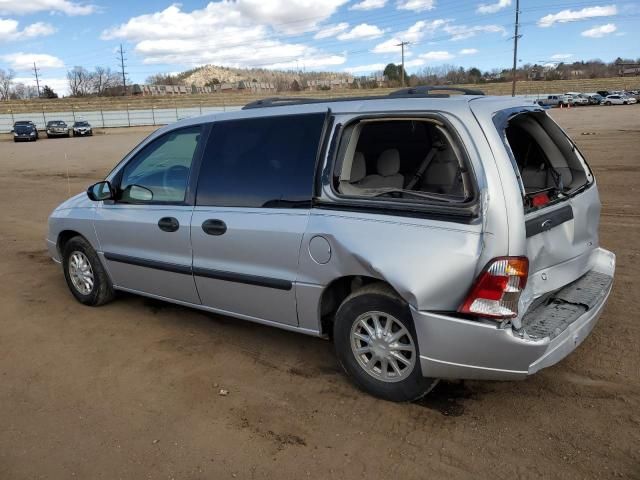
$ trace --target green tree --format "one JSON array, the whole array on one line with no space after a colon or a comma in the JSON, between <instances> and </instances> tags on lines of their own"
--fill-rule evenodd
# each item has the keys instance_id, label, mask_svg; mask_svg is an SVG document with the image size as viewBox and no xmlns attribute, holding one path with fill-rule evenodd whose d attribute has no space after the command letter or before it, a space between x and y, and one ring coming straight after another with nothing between
<instances>
[{"instance_id":1,"label":"green tree","mask_svg":"<svg viewBox=\"0 0 640 480\"><path fill-rule=\"evenodd\" d=\"M52 88L51 88L47 85L45 85L42 90L41 97L50 99L57 98L58 98L58 94L54 92Z\"/></svg>"},{"instance_id":2,"label":"green tree","mask_svg":"<svg viewBox=\"0 0 640 480\"><path fill-rule=\"evenodd\" d=\"M389 63L384 69L383 74L389 81L400 81L401 79L403 69L401 65L397 65L393 63ZM405 69L404 74L404 78L407 80L408 76Z\"/></svg>"}]
</instances>

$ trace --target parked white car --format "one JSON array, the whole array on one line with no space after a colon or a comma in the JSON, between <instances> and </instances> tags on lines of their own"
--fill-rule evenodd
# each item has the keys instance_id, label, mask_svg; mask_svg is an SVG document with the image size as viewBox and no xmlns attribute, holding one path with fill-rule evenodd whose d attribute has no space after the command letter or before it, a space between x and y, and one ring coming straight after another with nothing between
<instances>
[{"instance_id":1,"label":"parked white car","mask_svg":"<svg viewBox=\"0 0 640 480\"><path fill-rule=\"evenodd\" d=\"M614 95L609 95L603 100L602 104L610 106L611 105L622 105L633 104L637 102L636 98L631 97L627 97L623 95L617 94L612 94Z\"/></svg>"},{"instance_id":2,"label":"parked white car","mask_svg":"<svg viewBox=\"0 0 640 480\"><path fill-rule=\"evenodd\" d=\"M568 92L564 95L572 99L573 106L574 105L588 105L589 103L588 97L578 92Z\"/></svg>"}]
</instances>

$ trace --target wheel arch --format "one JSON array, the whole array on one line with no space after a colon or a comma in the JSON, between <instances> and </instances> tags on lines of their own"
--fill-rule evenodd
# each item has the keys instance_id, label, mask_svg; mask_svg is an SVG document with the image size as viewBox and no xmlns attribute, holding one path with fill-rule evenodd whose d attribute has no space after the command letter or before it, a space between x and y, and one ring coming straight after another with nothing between
<instances>
[{"instance_id":1,"label":"wheel arch","mask_svg":"<svg viewBox=\"0 0 640 480\"><path fill-rule=\"evenodd\" d=\"M387 280L365 275L344 275L333 280L324 288L320 297L319 309L321 324L321 334L331 336L333 331L333 326L334 316L341 304L351 295L357 292L365 292L376 293L388 295L399 299L407 303L394 287Z\"/></svg>"}]
</instances>

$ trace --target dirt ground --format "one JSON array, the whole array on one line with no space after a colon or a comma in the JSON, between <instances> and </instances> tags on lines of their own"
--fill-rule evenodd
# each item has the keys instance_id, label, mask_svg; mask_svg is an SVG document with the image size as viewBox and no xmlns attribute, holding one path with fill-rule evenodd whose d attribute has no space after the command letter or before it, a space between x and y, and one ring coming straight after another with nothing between
<instances>
[{"instance_id":1,"label":"dirt ground","mask_svg":"<svg viewBox=\"0 0 640 480\"><path fill-rule=\"evenodd\" d=\"M601 244L617 253L618 269L613 293L595 332L565 361L523 382L485 382L441 383L432 394L418 404L392 404L356 391L339 371L330 342L131 296L97 309L78 304L67 290L60 268L47 257L44 243L47 216L58 203L104 176L150 129L111 130L91 138L43 140L29 144L14 144L7 135L0 139L0 433L0 479L70 478L153 479L277 479L598 478L640 478L640 310L638 306L640 279L640 106L575 108L552 113L577 141L596 173L603 204Z\"/></svg>"}]
</instances>

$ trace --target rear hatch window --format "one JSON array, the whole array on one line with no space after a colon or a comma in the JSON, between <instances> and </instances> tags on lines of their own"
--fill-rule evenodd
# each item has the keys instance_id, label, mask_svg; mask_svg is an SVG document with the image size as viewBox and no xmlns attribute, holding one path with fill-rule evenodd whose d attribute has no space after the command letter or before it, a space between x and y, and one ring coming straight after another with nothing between
<instances>
[{"instance_id":1,"label":"rear hatch window","mask_svg":"<svg viewBox=\"0 0 640 480\"><path fill-rule=\"evenodd\" d=\"M543 112L525 112L511 117L505 129L505 136L513 156L514 166L520 178L525 211L535 210L563 200L577 193L592 183L593 177L584 159L575 145L551 118Z\"/></svg>"}]
</instances>

